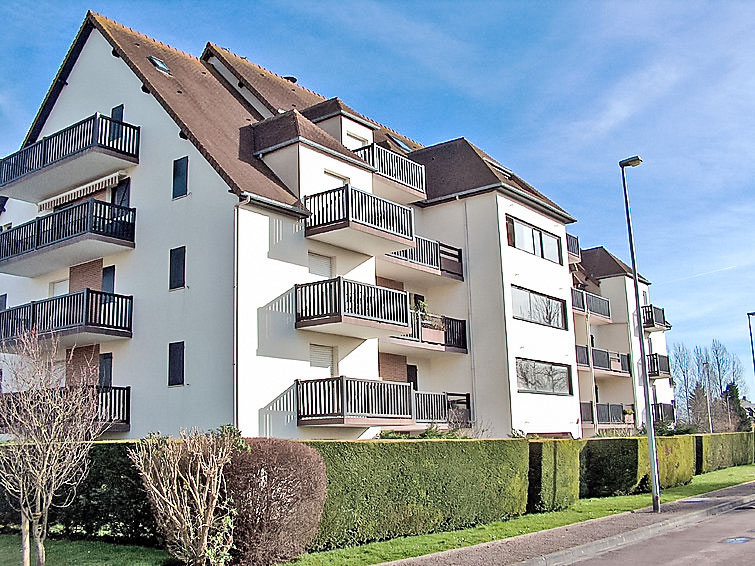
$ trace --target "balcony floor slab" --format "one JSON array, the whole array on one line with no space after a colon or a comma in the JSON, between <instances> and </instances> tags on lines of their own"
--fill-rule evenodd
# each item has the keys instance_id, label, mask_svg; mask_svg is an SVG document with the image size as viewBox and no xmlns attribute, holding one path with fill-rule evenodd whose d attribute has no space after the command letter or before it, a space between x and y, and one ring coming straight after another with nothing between
<instances>
[{"instance_id":1,"label":"balcony floor slab","mask_svg":"<svg viewBox=\"0 0 755 566\"><path fill-rule=\"evenodd\" d=\"M382 256L390 252L415 247L415 239L409 239L354 222L343 221L338 223L322 226L306 228L305 234L308 238L373 256Z\"/></svg>"},{"instance_id":2,"label":"balcony floor slab","mask_svg":"<svg viewBox=\"0 0 755 566\"><path fill-rule=\"evenodd\" d=\"M343 315L326 318L300 321L295 323L296 329L367 339L385 337L410 332L409 326L404 326Z\"/></svg>"},{"instance_id":3,"label":"balcony floor slab","mask_svg":"<svg viewBox=\"0 0 755 566\"><path fill-rule=\"evenodd\" d=\"M409 355L420 358L432 356L438 353L449 354L467 354L469 350L444 345L403 338L395 336L390 336L379 339L379 352L401 355Z\"/></svg>"}]
</instances>

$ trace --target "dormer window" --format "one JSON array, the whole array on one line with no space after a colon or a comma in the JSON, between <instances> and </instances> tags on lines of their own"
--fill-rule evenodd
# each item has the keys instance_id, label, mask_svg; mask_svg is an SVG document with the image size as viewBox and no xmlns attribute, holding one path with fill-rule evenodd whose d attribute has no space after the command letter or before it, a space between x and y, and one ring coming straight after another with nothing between
<instances>
[{"instance_id":1,"label":"dormer window","mask_svg":"<svg viewBox=\"0 0 755 566\"><path fill-rule=\"evenodd\" d=\"M171 73L170 69L165 62L158 58L154 56L148 56L147 59L152 63L155 68L164 73L170 75Z\"/></svg>"},{"instance_id":2,"label":"dormer window","mask_svg":"<svg viewBox=\"0 0 755 566\"><path fill-rule=\"evenodd\" d=\"M406 143L397 137L391 134L387 134L388 137L402 149L407 152L411 152L412 150Z\"/></svg>"}]
</instances>

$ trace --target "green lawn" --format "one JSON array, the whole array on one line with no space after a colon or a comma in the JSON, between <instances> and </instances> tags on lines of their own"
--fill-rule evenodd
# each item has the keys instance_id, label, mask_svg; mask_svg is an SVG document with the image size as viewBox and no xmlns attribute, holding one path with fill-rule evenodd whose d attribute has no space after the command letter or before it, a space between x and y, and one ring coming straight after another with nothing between
<instances>
[{"instance_id":1,"label":"green lawn","mask_svg":"<svg viewBox=\"0 0 755 566\"><path fill-rule=\"evenodd\" d=\"M357 566L374 564L487 542L561 526L645 507L651 503L649 494L578 500L569 510L539 514L527 515L504 522L498 522L462 530L402 538L355 547L305 555L291 564L298 566ZM755 464L716 471L694 477L689 485L668 489L662 493L662 502L668 502L742 483L755 480Z\"/></svg>"},{"instance_id":2,"label":"green lawn","mask_svg":"<svg viewBox=\"0 0 755 566\"><path fill-rule=\"evenodd\" d=\"M306 555L292 564L296 566L351 566L368 565L496 540L641 508L650 505L649 494L580 500L568 510L541 514L527 515L504 522L499 522L463 530L397 539L344 549ZM142 547L117 545L98 542L49 540L47 546L48 565L57 566L163 566L169 556L163 551ZM748 465L713 472L694 477L689 485L666 490L662 495L662 501L667 502L746 482L755 480L755 465ZM0 566L16 566L19 562L19 537L14 535L0 535Z\"/></svg>"}]
</instances>

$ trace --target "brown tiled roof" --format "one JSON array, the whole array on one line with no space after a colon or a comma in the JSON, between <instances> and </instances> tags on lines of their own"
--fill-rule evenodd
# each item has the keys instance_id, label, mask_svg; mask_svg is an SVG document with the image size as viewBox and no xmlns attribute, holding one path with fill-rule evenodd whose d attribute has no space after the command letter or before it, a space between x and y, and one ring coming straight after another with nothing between
<instances>
[{"instance_id":1,"label":"brown tiled roof","mask_svg":"<svg viewBox=\"0 0 755 566\"><path fill-rule=\"evenodd\" d=\"M238 98L217 80L212 69L198 59L97 14L89 12L75 43L86 40L92 28L98 29L112 47L177 124L179 129L196 147L235 193L248 192L282 205L303 208L299 200L261 160L253 157L251 126L256 120ZM33 133L40 130L58 94L52 88L31 130L27 143L32 142ZM164 61L171 71L169 75L159 70L148 61L147 56L154 56ZM75 57L82 47L74 45L68 55ZM70 73L71 61L65 61L61 72L67 67Z\"/></svg>"},{"instance_id":2,"label":"brown tiled roof","mask_svg":"<svg viewBox=\"0 0 755 566\"><path fill-rule=\"evenodd\" d=\"M620 275L627 275L631 277L633 273L632 269L625 263L603 247L599 246L593 248L581 250L581 264L590 277L597 280L604 278ZM650 285L650 282L640 274L638 274L638 279L646 284Z\"/></svg>"},{"instance_id":3,"label":"brown tiled roof","mask_svg":"<svg viewBox=\"0 0 755 566\"><path fill-rule=\"evenodd\" d=\"M488 190L502 190L519 198L537 204L568 222L575 221L568 213L554 202L464 138L453 140L413 151L408 155L412 160L425 165L427 194L429 203L434 201L441 202L453 197L474 194Z\"/></svg>"},{"instance_id":4,"label":"brown tiled roof","mask_svg":"<svg viewBox=\"0 0 755 566\"><path fill-rule=\"evenodd\" d=\"M280 110L298 109L300 110L326 100L324 97L239 56L224 48L208 43L202 56L203 60L210 55L217 57L234 75L248 89L275 115Z\"/></svg>"},{"instance_id":5,"label":"brown tiled roof","mask_svg":"<svg viewBox=\"0 0 755 566\"><path fill-rule=\"evenodd\" d=\"M380 145L398 153L405 155L409 153L392 138L397 138L402 141L412 150L422 149L424 146L415 141L384 126L380 126L380 128L373 133L373 137L376 144Z\"/></svg>"},{"instance_id":6,"label":"brown tiled roof","mask_svg":"<svg viewBox=\"0 0 755 566\"><path fill-rule=\"evenodd\" d=\"M367 163L329 134L306 118L297 110L290 110L286 112L259 122L252 126L254 149L255 154L286 143L294 143L302 139L307 140L338 154L346 158L353 163L372 169Z\"/></svg>"}]
</instances>

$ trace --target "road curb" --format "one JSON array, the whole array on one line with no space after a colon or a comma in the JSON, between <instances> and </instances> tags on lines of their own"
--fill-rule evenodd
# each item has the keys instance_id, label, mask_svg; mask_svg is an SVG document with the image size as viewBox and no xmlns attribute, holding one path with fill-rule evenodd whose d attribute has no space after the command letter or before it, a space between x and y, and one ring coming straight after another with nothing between
<instances>
[{"instance_id":1,"label":"road curb","mask_svg":"<svg viewBox=\"0 0 755 566\"><path fill-rule=\"evenodd\" d=\"M676 518L645 526L623 533L546 555L516 563L511 566L564 566L592 558L627 545L649 539L684 526L700 522L708 518L731 510L737 507L755 502L755 495L748 495L734 500L730 500L709 508L688 513Z\"/></svg>"}]
</instances>

